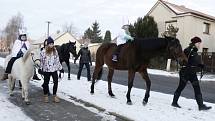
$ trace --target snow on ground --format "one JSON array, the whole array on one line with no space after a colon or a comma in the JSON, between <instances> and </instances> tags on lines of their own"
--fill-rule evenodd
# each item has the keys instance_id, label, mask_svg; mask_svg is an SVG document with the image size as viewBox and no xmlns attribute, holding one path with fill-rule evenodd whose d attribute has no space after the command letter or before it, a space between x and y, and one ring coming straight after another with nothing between
<instances>
[{"instance_id":1,"label":"snow on ground","mask_svg":"<svg viewBox=\"0 0 215 121\"><path fill-rule=\"evenodd\" d=\"M21 109L13 104L9 101L7 96L9 95L5 95L1 93L0 94L0 113L1 111L0 117L0 121L32 121L32 119L31 119L23 113Z\"/></svg>"},{"instance_id":2,"label":"snow on ground","mask_svg":"<svg viewBox=\"0 0 215 121\"><path fill-rule=\"evenodd\" d=\"M113 112L124 116L130 119L137 121L179 121L183 120L188 121L211 121L215 119L215 104L211 103L204 103L212 107L212 109L208 111L199 111L195 100L182 97L181 96L179 100L179 104L183 107L181 109L175 108L171 106L173 96L172 95L155 92L151 91L151 95L148 104L143 107L142 100L144 96L145 90L141 89L133 88L131 94L131 98L133 102L133 105L126 105L126 96L127 88L128 87L113 83L112 88L116 96L114 99L110 97L107 92L107 81L98 81L95 86L95 94L93 95L90 94L90 88L91 82L88 82L86 78L82 76L81 80L77 80L75 75L71 75L71 80L67 80L66 76L59 82L58 95L62 98L68 97L68 101L70 95L77 98L93 104L103 108L108 112ZM33 84L41 88L42 81L34 81ZM66 75L68 74L63 74Z\"/></svg>"},{"instance_id":3,"label":"snow on ground","mask_svg":"<svg viewBox=\"0 0 215 121\"><path fill-rule=\"evenodd\" d=\"M208 111L199 111L195 100L182 97L181 96L179 100L179 104L183 107L180 109L171 107L171 104L173 96L172 95L155 92L151 91L151 96L150 96L148 104L145 106L142 105L142 100L144 96L145 90L141 89L133 88L131 94L131 98L133 102L133 105L126 105L126 97L127 87L122 85L112 83L112 89L116 96L114 99L110 97L107 92L107 81L98 81L95 86L95 94L93 95L90 94L90 87L91 83L87 81L86 77L81 77L81 80L77 80L75 75L71 75L71 80L67 80L66 72L63 79L59 83L58 91L58 95L62 98L69 100L70 95L77 98L93 104L103 108L108 112L113 112L137 121L179 121L183 120L188 121L186 120L193 121L211 121L215 119L215 104L211 103L204 103L212 107L212 109ZM31 81L31 83L41 88L42 81ZM163 71L153 70L150 72L157 73L164 73ZM0 67L4 63L4 59L0 57ZM168 76L168 71L165 75ZM5 110L9 108L3 108ZM4 104L2 102L0 105Z\"/></svg>"},{"instance_id":4,"label":"snow on ground","mask_svg":"<svg viewBox=\"0 0 215 121\"><path fill-rule=\"evenodd\" d=\"M148 73L151 74L156 75L160 75L170 77L179 77L179 76L178 72L169 72L162 70L151 69L147 69ZM215 81L215 75L209 74L204 74L204 75L201 80L202 81ZM75 61L71 59L69 59L71 60L69 61L73 63ZM200 74L198 74L198 80L200 78ZM79 60L77 60L76 62L78 65L79 61ZM91 64L95 66L95 62L94 62ZM104 67L107 67L105 64Z\"/></svg>"}]
</instances>

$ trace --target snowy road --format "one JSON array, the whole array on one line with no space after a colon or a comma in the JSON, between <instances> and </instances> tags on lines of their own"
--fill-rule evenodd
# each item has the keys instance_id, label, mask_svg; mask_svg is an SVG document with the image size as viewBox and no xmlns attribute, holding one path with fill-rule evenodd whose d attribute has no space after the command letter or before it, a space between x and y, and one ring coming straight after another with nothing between
<instances>
[{"instance_id":1,"label":"snowy road","mask_svg":"<svg viewBox=\"0 0 215 121\"><path fill-rule=\"evenodd\" d=\"M18 81L17 84L17 88L15 88L14 94L13 98L8 95L8 89L6 81L0 81L0 104L1 108L0 110L2 114L0 116L0 120L3 121L32 121L30 120L39 121L100 121L104 121L108 120L112 118L116 120L117 121L122 121L121 117L111 116L113 115L107 115L100 110L88 104L88 105L74 100L74 97L71 96L67 101L61 98L61 102L57 104L52 102L52 98L50 95L50 102L45 104L42 100L43 98L43 94L41 86L37 87L31 84L29 94L30 95L31 105L25 105L21 98L21 91L18 87ZM3 71L1 67L0 68L0 78L3 77L1 76ZM33 82L37 84L37 81ZM42 81L39 82L42 83ZM60 94L63 95L63 93ZM87 106L82 106L85 105Z\"/></svg>"},{"instance_id":2,"label":"snowy road","mask_svg":"<svg viewBox=\"0 0 215 121\"><path fill-rule=\"evenodd\" d=\"M19 113L23 113L33 120L61 120L65 121L74 119L75 120L80 121L90 120L94 121L98 120L107 121L105 120L114 121L118 121L128 119L139 121L179 121L183 120L196 121L213 121L215 117L215 104L204 102L208 105L212 106L212 109L208 111L199 111L197 106L195 100L189 99L182 97L179 100L179 102L182 107L181 109L174 108L170 105L172 100L172 95L160 93L160 92L151 91L151 96L149 100L149 103L145 106L142 105L142 99L143 99L145 90L136 88L132 88L131 98L134 104L130 106L126 104L126 96L127 87L120 84L113 83L112 87L116 95L116 98L110 98L107 93L107 83L104 81L100 81L96 83L95 88L95 94L90 96L89 89L91 83L87 81L87 79L83 77L79 80L76 79L76 75L71 75L71 80L67 80L67 75L65 74L63 79L59 82L58 94L62 100L61 103L56 105L52 103L48 104L42 103L42 91L41 87L42 81L31 81L31 94L32 105L28 106L24 105L20 97L20 90L16 89L16 97L9 98L10 102L16 106L20 107L23 112ZM2 88L1 88L0 92L6 93L6 83L0 83ZM4 106L3 113L8 113L8 106ZM125 72L120 72L125 76L128 74ZM11 121L15 118L11 117L12 118L7 121ZM0 120L5 118L0 116ZM127 78L124 82L126 84L127 82ZM143 87L143 81L139 81L141 82ZM77 108L82 111L75 110ZM77 67L76 65L72 70ZM169 86L167 83L166 88ZM134 84L137 86L137 83Z\"/></svg>"},{"instance_id":3,"label":"snowy road","mask_svg":"<svg viewBox=\"0 0 215 121\"><path fill-rule=\"evenodd\" d=\"M156 72L152 70L150 70L151 73L155 73L153 74L149 74L151 81L152 81L151 88L152 91L161 92L166 94L170 94L172 95L176 89L177 88L179 79L176 74L169 75L164 72L160 72L160 75L153 75L158 72ZM214 80L214 81L202 81L200 84L202 91L203 97L205 101L215 103L215 84L215 78L207 78L207 80L212 79L210 80ZM115 70L113 79L113 83L115 83L125 85L127 86L127 71L121 71ZM145 89L145 83L144 81L139 74L140 73L136 73L135 79L134 82L134 87L142 89ZM194 92L191 84L187 84L186 88L183 90L182 95L184 97L194 99ZM71 73L76 74L77 74L78 70L78 65L75 65L71 63ZM107 76L108 72L106 67L103 67L104 69L102 77L102 80L107 80ZM86 76L86 69L83 69L82 74L85 78ZM94 67L91 67L91 75L93 72ZM67 68L65 68L65 64L63 63L65 71L67 72Z\"/></svg>"}]
</instances>

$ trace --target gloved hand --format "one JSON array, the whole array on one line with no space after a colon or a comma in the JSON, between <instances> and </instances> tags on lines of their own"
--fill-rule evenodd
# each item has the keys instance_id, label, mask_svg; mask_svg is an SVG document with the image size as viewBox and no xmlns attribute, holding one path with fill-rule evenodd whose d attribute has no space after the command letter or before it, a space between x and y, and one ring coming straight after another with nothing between
<instances>
[{"instance_id":1,"label":"gloved hand","mask_svg":"<svg viewBox=\"0 0 215 121\"><path fill-rule=\"evenodd\" d=\"M199 68L204 69L205 67L205 65L203 64L199 64L198 67L201 67Z\"/></svg>"},{"instance_id":2,"label":"gloved hand","mask_svg":"<svg viewBox=\"0 0 215 121\"><path fill-rule=\"evenodd\" d=\"M38 69L38 73L42 75L44 75L44 71L43 73L42 69Z\"/></svg>"},{"instance_id":3,"label":"gloved hand","mask_svg":"<svg viewBox=\"0 0 215 121\"><path fill-rule=\"evenodd\" d=\"M60 73L64 73L64 70L62 69L61 68Z\"/></svg>"}]
</instances>

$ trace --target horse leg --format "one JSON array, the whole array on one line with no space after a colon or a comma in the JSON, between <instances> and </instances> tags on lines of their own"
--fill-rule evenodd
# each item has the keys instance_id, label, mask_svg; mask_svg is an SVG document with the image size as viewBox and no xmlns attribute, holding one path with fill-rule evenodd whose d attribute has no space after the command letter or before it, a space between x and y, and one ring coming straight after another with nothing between
<instances>
[{"instance_id":1,"label":"horse leg","mask_svg":"<svg viewBox=\"0 0 215 121\"><path fill-rule=\"evenodd\" d=\"M95 68L93 74L91 88L91 92L89 93L93 94L94 93L94 89L95 81L98 77L99 75L100 70L101 72L102 66L95 66Z\"/></svg>"},{"instance_id":2,"label":"horse leg","mask_svg":"<svg viewBox=\"0 0 215 121\"><path fill-rule=\"evenodd\" d=\"M26 104L27 105L31 104L30 103L30 101L28 95L28 88L29 84L28 86L28 81L26 78L25 80L21 80L22 86L22 99L23 97Z\"/></svg>"},{"instance_id":3,"label":"horse leg","mask_svg":"<svg viewBox=\"0 0 215 121\"><path fill-rule=\"evenodd\" d=\"M135 75L135 71L131 70L129 70L128 73L128 89L126 97L127 97L127 103L128 105L132 105L132 100L131 102L130 96L131 90L133 86L134 77Z\"/></svg>"},{"instance_id":4,"label":"horse leg","mask_svg":"<svg viewBox=\"0 0 215 121\"><path fill-rule=\"evenodd\" d=\"M19 82L19 89L22 89L22 85L20 79Z\"/></svg>"},{"instance_id":5,"label":"horse leg","mask_svg":"<svg viewBox=\"0 0 215 121\"><path fill-rule=\"evenodd\" d=\"M144 71L139 72L144 80L145 80L146 84L146 89L145 96L143 100L143 103L144 105L147 104L148 100L149 96L150 98L150 94L151 80L149 78L147 71L147 69L142 70Z\"/></svg>"},{"instance_id":6,"label":"horse leg","mask_svg":"<svg viewBox=\"0 0 215 121\"><path fill-rule=\"evenodd\" d=\"M108 92L111 97L114 97L115 96L112 91L111 82L112 84L112 79L114 72L114 70L109 68L108 77L107 75L108 81Z\"/></svg>"},{"instance_id":7,"label":"horse leg","mask_svg":"<svg viewBox=\"0 0 215 121\"><path fill-rule=\"evenodd\" d=\"M68 68L68 80L72 80L70 78L70 66L69 59L66 63L66 64Z\"/></svg>"},{"instance_id":8,"label":"horse leg","mask_svg":"<svg viewBox=\"0 0 215 121\"><path fill-rule=\"evenodd\" d=\"M14 78L10 75L8 76L8 80L9 94L10 96L14 96L13 93L13 91L15 87L15 79L12 79Z\"/></svg>"}]
</instances>

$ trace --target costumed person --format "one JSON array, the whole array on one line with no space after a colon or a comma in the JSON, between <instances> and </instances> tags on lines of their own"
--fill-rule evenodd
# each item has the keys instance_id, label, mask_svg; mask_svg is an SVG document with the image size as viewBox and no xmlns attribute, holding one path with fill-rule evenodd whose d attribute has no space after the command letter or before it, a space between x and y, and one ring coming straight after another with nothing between
<instances>
[{"instance_id":1,"label":"costumed person","mask_svg":"<svg viewBox=\"0 0 215 121\"><path fill-rule=\"evenodd\" d=\"M131 37L129 30L129 25L123 25L119 34L118 34L116 42L117 46L117 47L113 54L112 61L117 62L118 61L118 57L120 53L121 47L129 40L133 41L134 39L135 38Z\"/></svg>"},{"instance_id":2,"label":"costumed person","mask_svg":"<svg viewBox=\"0 0 215 121\"><path fill-rule=\"evenodd\" d=\"M8 74L10 74L14 63L18 58L23 57L23 56L30 47L30 44L28 40L27 41L27 36L26 34L22 29L19 33L18 39L14 41L14 43L11 51L11 55L12 57L8 63L6 67L5 74L3 76L2 80L4 80L8 79Z\"/></svg>"}]
</instances>

